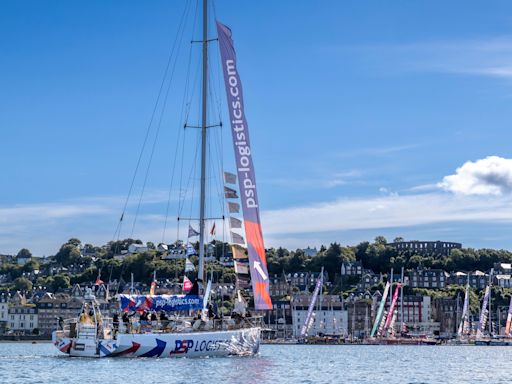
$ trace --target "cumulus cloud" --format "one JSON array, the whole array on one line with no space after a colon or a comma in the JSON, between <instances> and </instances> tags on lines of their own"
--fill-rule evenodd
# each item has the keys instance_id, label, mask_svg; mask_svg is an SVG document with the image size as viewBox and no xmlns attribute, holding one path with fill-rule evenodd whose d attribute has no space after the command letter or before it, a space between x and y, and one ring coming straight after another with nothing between
<instances>
[{"instance_id":1,"label":"cumulus cloud","mask_svg":"<svg viewBox=\"0 0 512 384\"><path fill-rule=\"evenodd\" d=\"M496 156L491 156L475 161L468 161L456 170L455 174L444 177L442 182L437 185L443 189L457 194L468 195L501 195L506 194L512 191L512 159L508 159Z\"/></svg>"}]
</instances>

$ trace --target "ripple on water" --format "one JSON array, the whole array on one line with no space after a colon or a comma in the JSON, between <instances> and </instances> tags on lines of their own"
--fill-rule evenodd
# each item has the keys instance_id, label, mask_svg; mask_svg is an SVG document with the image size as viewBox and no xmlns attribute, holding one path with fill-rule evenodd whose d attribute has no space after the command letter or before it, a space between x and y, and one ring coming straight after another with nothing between
<instances>
[{"instance_id":1,"label":"ripple on water","mask_svg":"<svg viewBox=\"0 0 512 384\"><path fill-rule=\"evenodd\" d=\"M124 381L147 383L181 383L202 382L210 384L221 383L258 383L287 384L291 383L318 384L329 383L374 384L382 383L409 384L509 383L508 362L512 349L504 347L471 347L373 346L313 346L291 345L263 345L259 356L250 358L170 359L90 359L70 358L57 354L51 344L0 344L0 384L61 384L73 382L84 384L118 384Z\"/></svg>"}]
</instances>

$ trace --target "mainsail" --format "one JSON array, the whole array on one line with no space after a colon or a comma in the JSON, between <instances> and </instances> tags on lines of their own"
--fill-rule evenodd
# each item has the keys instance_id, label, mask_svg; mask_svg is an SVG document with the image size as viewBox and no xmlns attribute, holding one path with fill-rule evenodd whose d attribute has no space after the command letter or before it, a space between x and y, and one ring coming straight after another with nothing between
<instances>
[{"instance_id":1,"label":"mainsail","mask_svg":"<svg viewBox=\"0 0 512 384\"><path fill-rule=\"evenodd\" d=\"M490 288L489 284L486 288L485 293L483 300L480 317L479 325L477 333L477 338L478 338L482 337L484 332L487 320L488 311L487 307L488 307L489 298L490 294Z\"/></svg>"},{"instance_id":2,"label":"mainsail","mask_svg":"<svg viewBox=\"0 0 512 384\"><path fill-rule=\"evenodd\" d=\"M381 322L381 321L383 314L385 304L390 287L390 283L388 282L387 281L384 291L379 307L370 336L374 337L375 334Z\"/></svg>"},{"instance_id":3,"label":"mainsail","mask_svg":"<svg viewBox=\"0 0 512 384\"><path fill-rule=\"evenodd\" d=\"M307 331L311 326L314 318L313 311L321 288L323 284L323 266L321 272L317 280L313 295L311 299L306 317L300 333L300 337L303 338L307 335Z\"/></svg>"},{"instance_id":4,"label":"mainsail","mask_svg":"<svg viewBox=\"0 0 512 384\"><path fill-rule=\"evenodd\" d=\"M389 310L387 318L382 332L382 336L384 336L386 331L390 327L392 322L393 316L396 316L395 309L398 297L398 294L401 287L401 283L398 283L395 289L392 300Z\"/></svg>"},{"instance_id":5,"label":"mainsail","mask_svg":"<svg viewBox=\"0 0 512 384\"><path fill-rule=\"evenodd\" d=\"M460 337L464 334L468 333L469 323L469 274L468 277L468 281L466 286L465 295L462 314L461 320L458 329L457 335Z\"/></svg>"},{"instance_id":6,"label":"mainsail","mask_svg":"<svg viewBox=\"0 0 512 384\"><path fill-rule=\"evenodd\" d=\"M272 304L269 293L269 283L266 258L260 220L258 199L247 123L244 108L242 86L236 64L236 55L231 37L231 29L217 21L217 28L222 66L224 76L235 155L238 179L250 265L250 271L256 310L272 309Z\"/></svg>"}]
</instances>

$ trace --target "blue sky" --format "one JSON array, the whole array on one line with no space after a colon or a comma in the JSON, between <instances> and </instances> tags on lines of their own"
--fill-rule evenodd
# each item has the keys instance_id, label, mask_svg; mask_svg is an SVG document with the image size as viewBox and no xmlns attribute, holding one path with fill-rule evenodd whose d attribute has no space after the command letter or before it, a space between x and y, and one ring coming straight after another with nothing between
<instances>
[{"instance_id":1,"label":"blue sky","mask_svg":"<svg viewBox=\"0 0 512 384\"><path fill-rule=\"evenodd\" d=\"M232 27L243 81L267 246L303 247L336 241L349 245L383 234L391 238L459 241L470 247L512 248L512 200L511 121L512 99L512 6L511 2L441 1L273 1L241 2L217 0L214 8L219 19ZM184 9L191 24L195 1L157 1L38 1L5 1L0 3L0 111L2 182L0 190L0 253L14 253L26 246L38 255L55 253L70 236L98 245L112 239L158 92L167 59ZM180 47L174 78L134 236L158 243L161 239L171 165L179 127L190 38L200 36L187 30ZM233 169L228 133L224 127L226 170ZM171 218L166 241L175 241L174 222ZM126 214L134 215L137 194ZM192 135L186 153L194 152ZM131 225L125 224L123 235L130 235ZM142 186L143 175L138 175L136 189ZM223 91L214 75L217 94ZM175 215L175 202L171 202L170 216ZM217 55L215 42L210 49ZM197 59L197 46L191 57Z\"/></svg>"}]
</instances>

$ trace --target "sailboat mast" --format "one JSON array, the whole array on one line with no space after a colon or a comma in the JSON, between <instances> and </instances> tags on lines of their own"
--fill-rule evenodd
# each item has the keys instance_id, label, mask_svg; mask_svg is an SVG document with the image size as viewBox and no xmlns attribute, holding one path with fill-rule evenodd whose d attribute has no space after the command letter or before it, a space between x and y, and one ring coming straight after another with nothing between
<instances>
[{"instance_id":1,"label":"sailboat mast","mask_svg":"<svg viewBox=\"0 0 512 384\"><path fill-rule=\"evenodd\" d=\"M202 281L204 280L205 226L205 212L206 190L206 151L207 129L207 95L208 73L208 36L207 13L207 0L203 0L203 28L202 51L202 113L201 136L201 165L200 188L200 216L199 220L200 234L198 280Z\"/></svg>"}]
</instances>

